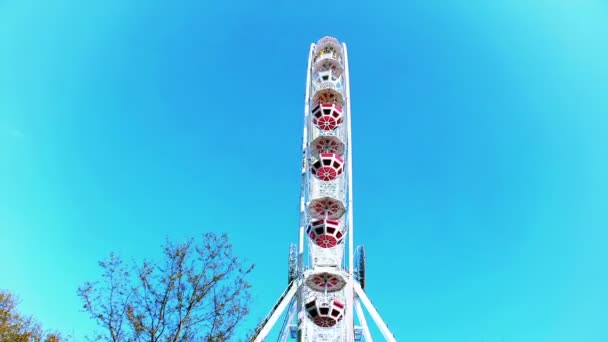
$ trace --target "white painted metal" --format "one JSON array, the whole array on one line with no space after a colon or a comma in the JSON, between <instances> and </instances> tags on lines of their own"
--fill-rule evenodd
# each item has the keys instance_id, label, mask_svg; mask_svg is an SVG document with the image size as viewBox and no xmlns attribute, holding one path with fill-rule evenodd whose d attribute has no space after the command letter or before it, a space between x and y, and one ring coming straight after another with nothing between
<instances>
[{"instance_id":1,"label":"white painted metal","mask_svg":"<svg viewBox=\"0 0 608 342\"><path fill-rule=\"evenodd\" d=\"M360 324L361 325L363 330L363 334L365 338L365 342L373 342L366 319L359 300L355 300L355 307Z\"/></svg>"},{"instance_id":2,"label":"white painted metal","mask_svg":"<svg viewBox=\"0 0 608 342\"><path fill-rule=\"evenodd\" d=\"M396 341L393 335L390 331L385 323L363 290L358 283L355 282L354 287L355 292L362 302L370 314L372 318L380 330L386 340L387 341L392 342Z\"/></svg>"},{"instance_id":3,"label":"white painted metal","mask_svg":"<svg viewBox=\"0 0 608 342\"><path fill-rule=\"evenodd\" d=\"M312 83L313 92L324 89L331 89L337 92L342 92L343 82L341 76L337 76L330 70L322 71L318 72ZM329 80L321 80L325 76L329 77Z\"/></svg>"},{"instance_id":4,"label":"white painted metal","mask_svg":"<svg viewBox=\"0 0 608 342\"><path fill-rule=\"evenodd\" d=\"M310 194L311 198L320 198L328 196L338 199L344 198L345 194L344 187L345 189L345 179L346 175L342 175L331 181L323 181L315 177L311 177L310 182Z\"/></svg>"},{"instance_id":5,"label":"white painted metal","mask_svg":"<svg viewBox=\"0 0 608 342\"><path fill-rule=\"evenodd\" d=\"M347 47L345 43L342 43L344 66L345 87L346 97L346 113L347 135L347 166L348 188L348 203L347 207L348 215L348 246L349 259L348 263L349 271L349 281L347 285L346 292L347 299L346 302L347 309L345 313L345 324L347 324L347 341L354 341L354 316L353 312L354 302L354 293L353 289L354 279L354 235L353 212L353 190L352 155L352 134L351 117L350 94L350 83Z\"/></svg>"},{"instance_id":6,"label":"white painted metal","mask_svg":"<svg viewBox=\"0 0 608 342\"><path fill-rule=\"evenodd\" d=\"M300 210L299 244L298 261L298 274L300 280L303 276L304 260L304 249L306 218L306 190L308 181L309 159L308 157L309 153L308 126L310 107L310 98L312 61L315 44L311 44L309 52L307 67L304 113L304 120L302 142L302 155L303 159L302 164L302 182L301 187ZM297 298L298 326L300 323L300 313L303 307L302 289L298 287Z\"/></svg>"},{"instance_id":7,"label":"white painted metal","mask_svg":"<svg viewBox=\"0 0 608 342\"><path fill-rule=\"evenodd\" d=\"M304 251L304 236L306 213L305 214L306 206L306 176L309 168L307 155L308 143L308 124L310 108L310 91L312 60L315 44L311 44L309 53L307 73L305 95L304 120L302 142L302 178L300 204L300 230L299 253L301 257ZM302 269L301 264L299 264L299 269ZM299 259L300 263L302 262L302 258Z\"/></svg>"},{"instance_id":8,"label":"white painted metal","mask_svg":"<svg viewBox=\"0 0 608 342\"><path fill-rule=\"evenodd\" d=\"M288 305L290 305L285 326L281 332L280 341L285 342L290 336L290 326L297 314L298 341L354 342L354 323L355 309L363 326L363 331L366 341L373 341L359 300L363 302L388 341L394 341L392 335L354 278L354 251L352 137L349 69L346 43L340 43L334 38L324 37L317 43L310 46L306 81L305 108L302 148L302 181L300 201L300 216L298 262L298 277L284 293L260 327L253 341L263 341ZM341 242L336 247L326 248L316 245L306 231L310 219L309 210L313 210L315 202L328 197L340 203L341 211L331 219L338 220L343 228L342 234L348 234L348 243L340 238ZM319 180L310 167L320 170L322 165L340 168L331 164L314 164L313 157L318 157L318 152L311 142L319 142L327 136L341 144L338 154L345 160L344 172L336 171L338 177L332 180ZM334 299L344 304L344 318L340 320L337 315L331 326L320 327L327 323L328 314L312 307L310 319L305 308L305 303L315 303L319 308L331 302L334 306ZM344 287L328 291L329 285L322 285L324 280L307 277L322 271L337 274L347 282ZM322 107L323 112L312 109L314 101L336 103L342 107L342 112L334 105ZM326 125L332 120L330 116L335 119L335 127L331 130ZM303 280L315 281L309 287ZM325 229L324 234L338 237ZM322 233L313 232L313 237L317 236ZM357 292L361 298L355 300ZM324 240L325 247L330 240ZM328 286L322 291L320 286ZM317 318L317 323L313 322L312 318ZM319 129L318 124L327 130ZM308 241L308 250L304 245ZM320 125L322 119L326 121Z\"/></svg>"},{"instance_id":9,"label":"white painted metal","mask_svg":"<svg viewBox=\"0 0 608 342\"><path fill-rule=\"evenodd\" d=\"M280 340L281 342L285 342L288 338L290 334L290 330L293 320L297 307L297 301L295 302L292 300L288 309L288 313L286 318L286 322L285 326L284 326L280 336Z\"/></svg>"},{"instance_id":10,"label":"white painted metal","mask_svg":"<svg viewBox=\"0 0 608 342\"><path fill-rule=\"evenodd\" d=\"M310 248L311 254L314 254L314 258L312 264L313 268L326 267L334 267L336 268L340 266L343 253L343 246L338 246L329 250L315 245L311 243Z\"/></svg>"},{"instance_id":11,"label":"white painted metal","mask_svg":"<svg viewBox=\"0 0 608 342\"><path fill-rule=\"evenodd\" d=\"M271 312L270 317L265 321L264 325L256 337L255 336L254 342L262 342L266 337L274 325L294 296L300 284L299 282L293 281L287 293L282 296Z\"/></svg>"}]
</instances>

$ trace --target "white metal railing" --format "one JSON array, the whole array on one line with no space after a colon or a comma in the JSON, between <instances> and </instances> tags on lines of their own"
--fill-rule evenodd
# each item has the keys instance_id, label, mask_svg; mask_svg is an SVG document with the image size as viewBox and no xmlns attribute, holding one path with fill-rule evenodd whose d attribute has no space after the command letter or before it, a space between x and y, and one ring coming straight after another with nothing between
<instances>
[{"instance_id":1,"label":"white metal railing","mask_svg":"<svg viewBox=\"0 0 608 342\"><path fill-rule=\"evenodd\" d=\"M319 91L325 90L326 89L330 89L335 91L341 94L343 93L343 87L341 78L338 78L338 79L334 81L330 80L325 81L319 80L317 79L312 85L313 90L313 94Z\"/></svg>"},{"instance_id":2,"label":"white metal railing","mask_svg":"<svg viewBox=\"0 0 608 342\"><path fill-rule=\"evenodd\" d=\"M342 64L342 56L333 50L332 52L326 53L328 52L323 52L315 56L314 61L313 63L316 64L323 61L330 59L337 61L341 66Z\"/></svg>"}]
</instances>

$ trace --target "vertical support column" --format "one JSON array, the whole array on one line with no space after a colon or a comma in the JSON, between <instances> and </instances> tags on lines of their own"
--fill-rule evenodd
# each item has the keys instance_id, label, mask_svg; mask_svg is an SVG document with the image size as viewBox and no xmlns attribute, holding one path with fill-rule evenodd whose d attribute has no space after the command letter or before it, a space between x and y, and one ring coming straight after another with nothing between
<instances>
[{"instance_id":1,"label":"vertical support column","mask_svg":"<svg viewBox=\"0 0 608 342\"><path fill-rule=\"evenodd\" d=\"M349 73L348 56L346 44L342 42L344 65L345 97L347 125L347 165L348 175L348 230L348 252L349 260L348 264L349 270L349 277L347 285L346 294L347 298L346 303L345 322L347 326L347 337L346 341L350 342L354 340L354 253L354 234L353 211L353 190L352 155L352 134L351 117L350 94L350 84Z\"/></svg>"},{"instance_id":2,"label":"vertical support column","mask_svg":"<svg viewBox=\"0 0 608 342\"><path fill-rule=\"evenodd\" d=\"M312 60L315 44L313 43L310 47L307 72L305 96L304 117L304 124L302 142L302 179L300 205L299 249L298 254L298 280L302 279L303 275L305 234L306 216L306 202L308 187L308 182L307 175L310 169L309 167L308 152L309 147L308 126L310 111L310 98L311 82ZM298 330L301 329L301 322L303 318L303 301L302 294L303 290L302 285L298 287L297 296L297 320ZM302 334L298 333L298 342Z\"/></svg>"},{"instance_id":3,"label":"vertical support column","mask_svg":"<svg viewBox=\"0 0 608 342\"><path fill-rule=\"evenodd\" d=\"M365 337L365 341L368 342L373 342L366 319L359 300L356 300L356 304L355 308L357 313L358 318L363 330L363 334Z\"/></svg>"}]
</instances>

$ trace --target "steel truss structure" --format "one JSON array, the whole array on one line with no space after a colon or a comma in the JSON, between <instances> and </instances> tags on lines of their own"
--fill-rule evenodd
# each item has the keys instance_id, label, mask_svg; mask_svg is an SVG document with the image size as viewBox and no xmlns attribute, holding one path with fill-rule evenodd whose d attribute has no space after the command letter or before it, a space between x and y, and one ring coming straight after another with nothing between
<instances>
[{"instance_id":1,"label":"steel truss structure","mask_svg":"<svg viewBox=\"0 0 608 342\"><path fill-rule=\"evenodd\" d=\"M289 256L288 286L263 322L259 325L250 341L263 342L285 312L278 341L286 341L294 338L298 341L323 341L332 342L373 341L361 304L365 307L387 342L396 340L365 293L365 251L362 245L354 249L351 112L348 57L346 44L332 37L325 37L310 46L307 74L302 152L302 182L300 204L299 246L291 245ZM355 312L360 325L355 326Z\"/></svg>"}]
</instances>

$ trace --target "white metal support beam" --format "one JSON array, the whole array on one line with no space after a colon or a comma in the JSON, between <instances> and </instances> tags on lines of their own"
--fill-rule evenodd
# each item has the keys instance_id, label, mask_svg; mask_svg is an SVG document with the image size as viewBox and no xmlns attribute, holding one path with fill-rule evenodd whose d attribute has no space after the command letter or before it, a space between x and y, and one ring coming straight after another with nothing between
<instances>
[{"instance_id":1,"label":"white metal support beam","mask_svg":"<svg viewBox=\"0 0 608 342\"><path fill-rule=\"evenodd\" d=\"M290 334L291 325L294 317L297 306L297 302L293 300L292 300L289 307L287 316L286 321L286 323L280 336L281 340L281 342L285 342L288 338Z\"/></svg>"},{"instance_id":2,"label":"white metal support beam","mask_svg":"<svg viewBox=\"0 0 608 342\"><path fill-rule=\"evenodd\" d=\"M355 282L354 287L355 292L359 297L370 314L372 318L380 330L386 340L390 342L396 342L396 339L390 331L385 323L359 284Z\"/></svg>"},{"instance_id":3,"label":"white metal support beam","mask_svg":"<svg viewBox=\"0 0 608 342\"><path fill-rule=\"evenodd\" d=\"M355 305L355 307L359 321L362 327L366 342L373 342L365 316L361 306L360 300L356 300Z\"/></svg>"},{"instance_id":4,"label":"white metal support beam","mask_svg":"<svg viewBox=\"0 0 608 342\"><path fill-rule=\"evenodd\" d=\"M354 280L354 233L353 210L353 195L352 150L352 134L351 117L350 94L350 86L348 58L348 54L346 44L342 43L344 66L345 88L346 117L347 133L347 159L348 181L348 202L347 206L348 218L348 228L349 278L346 290L346 305L345 320L347 325L346 338L347 341L354 341L354 292L353 288Z\"/></svg>"},{"instance_id":5,"label":"white metal support beam","mask_svg":"<svg viewBox=\"0 0 608 342\"><path fill-rule=\"evenodd\" d=\"M289 288L279 299L271 311L268 318L262 323L262 328L252 341L256 342L262 342L276 323L278 319L281 315L294 296L299 286L299 281L295 281L291 283Z\"/></svg>"},{"instance_id":6,"label":"white metal support beam","mask_svg":"<svg viewBox=\"0 0 608 342\"><path fill-rule=\"evenodd\" d=\"M309 146L308 118L310 110L310 99L311 81L312 63L315 44L311 44L308 57L305 95L304 114L304 120L302 142L302 178L300 204L300 217L299 238L298 261L297 259L298 271L298 279L302 278L304 262L304 249L305 237L306 215L306 194L308 190L308 181L307 177L309 168ZM297 296L297 307L299 311L302 306L302 290L299 288Z\"/></svg>"},{"instance_id":7,"label":"white metal support beam","mask_svg":"<svg viewBox=\"0 0 608 342\"><path fill-rule=\"evenodd\" d=\"M300 204L300 218L299 237L298 258L297 262L298 268L298 279L303 279L304 259L305 229L306 223L306 203L308 187L309 154L310 154L308 125L310 110L310 98L313 56L315 47L314 42L310 47L308 58L305 95L303 135L302 140L302 178ZM303 290L298 286L297 294L296 311L299 312L303 306ZM300 324L298 314L298 325Z\"/></svg>"}]
</instances>

